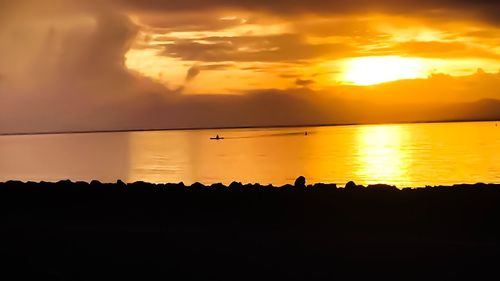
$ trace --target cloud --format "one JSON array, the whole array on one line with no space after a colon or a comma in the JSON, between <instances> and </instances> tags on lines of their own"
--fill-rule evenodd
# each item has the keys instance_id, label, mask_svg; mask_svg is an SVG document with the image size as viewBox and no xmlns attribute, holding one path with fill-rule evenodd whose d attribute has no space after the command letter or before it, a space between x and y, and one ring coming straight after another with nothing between
<instances>
[{"instance_id":1,"label":"cloud","mask_svg":"<svg viewBox=\"0 0 500 281\"><path fill-rule=\"evenodd\" d=\"M196 78L201 72L203 70L213 71L226 70L234 67L234 64L228 63L215 63L201 64L197 63L190 67L187 72L186 75L185 81L186 83L190 82Z\"/></svg>"},{"instance_id":2,"label":"cloud","mask_svg":"<svg viewBox=\"0 0 500 281\"><path fill-rule=\"evenodd\" d=\"M500 5L497 1L485 0L470 1L466 0L409 0L405 1L395 0L353 0L349 1L335 0L328 1L320 0L302 1L304 0L277 0L273 1L257 0L242 0L238 1L228 0L196 0L174 1L152 0L114 0L128 10L137 11L162 11L169 12L215 10L238 10L263 11L274 14L287 15L307 14L342 15L349 13L397 13L403 16L412 15L424 15L428 17L440 17L453 13L454 17L473 17L491 22L499 23Z\"/></svg>"},{"instance_id":3,"label":"cloud","mask_svg":"<svg viewBox=\"0 0 500 281\"><path fill-rule=\"evenodd\" d=\"M399 43L387 48L383 48L376 50L371 50L376 53L378 52L385 54L403 54L413 56L431 58L478 58L500 59L500 55L490 49L476 46L462 42L451 42L425 41L410 41Z\"/></svg>"},{"instance_id":4,"label":"cloud","mask_svg":"<svg viewBox=\"0 0 500 281\"><path fill-rule=\"evenodd\" d=\"M135 106L134 100L143 97L144 93L159 95L169 94L165 88L146 78L133 73L124 67L124 57L135 37L138 28L126 16L114 12L101 5L95 6L83 5L78 9L80 1L46 1L48 7L44 7L37 1L20 1L15 4L9 4L10 16L0 27L0 60L6 77L0 85L0 131L22 131L90 129L103 122L110 126L118 126L126 121L126 116ZM116 107L125 105L122 109Z\"/></svg>"},{"instance_id":5,"label":"cloud","mask_svg":"<svg viewBox=\"0 0 500 281\"><path fill-rule=\"evenodd\" d=\"M306 88L285 90L273 89L267 89L253 91L240 95L186 95L171 103L164 104L148 111L150 116L155 116L146 124L151 128L189 128L222 127L298 125L339 124L368 123L405 122L462 120L495 120L500 118L500 101L496 100L444 102L434 102L430 103L399 100L390 103L386 103L374 100L352 99L342 97L341 90L336 94L314 91ZM372 94L369 89L365 89L364 94Z\"/></svg>"},{"instance_id":6,"label":"cloud","mask_svg":"<svg viewBox=\"0 0 500 281\"><path fill-rule=\"evenodd\" d=\"M296 83L291 89L254 89L234 93L240 95L200 95L180 94L180 90L169 90L162 85L125 67L125 55L132 46L139 30L148 28L137 24L121 12L149 13L170 14L179 11L199 10L217 7L249 9L291 16L299 12L337 13L341 11L367 11L374 7L400 9L412 14L410 6L425 10L447 5L456 9L470 8L479 12L486 7L494 9L495 5L482 2L483 6L462 1L418 1L422 5L417 7L416 1L406 1L408 7L403 7L402 1L353 1L348 3L335 1L310 2L300 1L152 1L110 1L105 4L101 1L53 0L36 1L32 0L8 1L0 0L0 57L2 78L0 82L0 133L25 132L202 127L230 126L293 125L337 123L385 122L499 118L500 107L496 101L476 102L480 99L499 99L500 74L479 73L466 77L435 75L428 79L401 81L368 87L338 86L316 91L306 87L321 79L309 80L300 77L312 77L298 70L304 61L321 59L328 60L358 54L358 48L349 42L318 42L299 32L268 35L247 34L231 36L200 36L196 38L176 38L171 43L161 45L162 55L185 60L180 77L186 81L192 81L205 71L220 71L235 68L238 72L244 68L269 74L269 70L294 78ZM468 56L469 47L458 44L409 42L396 45L395 49L431 56L446 53L456 56ZM186 30L202 28L215 29L238 25L233 20L221 26L202 19L190 26L188 21L177 18L172 20L174 26ZM286 62L297 63L296 72L288 72L277 67ZM252 62L244 66L238 62Z\"/></svg>"},{"instance_id":7,"label":"cloud","mask_svg":"<svg viewBox=\"0 0 500 281\"><path fill-rule=\"evenodd\" d=\"M143 14L140 14L140 23L154 28L158 31L165 32L191 32L189 31L197 32L222 30L239 26L248 21L236 17L232 18L224 17L221 15L210 13L193 13L192 11L177 13L168 13L168 11L161 11L154 11ZM169 16L165 16L165 12L167 12Z\"/></svg>"},{"instance_id":8,"label":"cloud","mask_svg":"<svg viewBox=\"0 0 500 281\"><path fill-rule=\"evenodd\" d=\"M287 12L288 7L275 7L275 3L236 1L211 1L209 6L204 2L190 1L179 3L120 1L120 8L130 13L137 22L143 23L142 32L147 33L151 39L148 43L138 47L146 50L141 56L159 63L144 64L136 69L153 77L158 77L159 68L164 66L161 61L170 61L184 72L186 67L195 63L234 63L237 70L205 76L201 79L221 79L232 76L232 85L199 83L190 88L195 92L228 93L228 89L243 90L264 86L261 81L272 81L270 87L282 88L290 85L290 79L264 79L264 73L277 77L284 73L299 72L299 77L329 68L337 72L343 71L345 60L355 57L391 55L430 58L424 61L426 73L434 69L456 75L470 73L478 66L493 71L495 61L500 60L496 46L500 43L492 34L498 33L498 29L478 15L483 6L459 1L354 1L324 1L315 5L313 0L311 5L296 1L279 2L281 6L292 5L296 12ZM171 75L161 78L168 84L179 85L183 83L184 75ZM316 79L318 87L334 84L335 80L342 81L343 77L339 74L329 79ZM268 63L266 67L255 67L249 63ZM303 67L303 71L297 71L298 66ZM197 4L201 7L189 9ZM241 81L240 85L233 85Z\"/></svg>"},{"instance_id":9,"label":"cloud","mask_svg":"<svg viewBox=\"0 0 500 281\"><path fill-rule=\"evenodd\" d=\"M193 66L189 68L186 77L186 82L189 82L198 76L201 71L200 67L197 65L193 65Z\"/></svg>"},{"instance_id":10,"label":"cloud","mask_svg":"<svg viewBox=\"0 0 500 281\"><path fill-rule=\"evenodd\" d=\"M173 43L164 45L165 50L162 55L187 60L213 62L229 61L252 62L258 61L271 62L286 62L322 58L338 58L346 54L353 54L353 49L348 45L339 43L329 44L311 44L306 42L303 37L297 34L280 34L282 35L262 36L245 36L223 37L210 37L193 40L178 40Z\"/></svg>"},{"instance_id":11,"label":"cloud","mask_svg":"<svg viewBox=\"0 0 500 281\"><path fill-rule=\"evenodd\" d=\"M296 85L299 86L303 87L307 87L315 83L315 81L313 80L307 79L303 79L297 78L295 82Z\"/></svg>"}]
</instances>

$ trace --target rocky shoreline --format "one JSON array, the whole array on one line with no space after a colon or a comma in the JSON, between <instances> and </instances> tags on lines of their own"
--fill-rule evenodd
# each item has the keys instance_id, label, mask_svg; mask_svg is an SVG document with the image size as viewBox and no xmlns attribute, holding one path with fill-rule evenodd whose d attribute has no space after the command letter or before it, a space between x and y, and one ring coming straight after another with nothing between
<instances>
[{"instance_id":1,"label":"rocky shoreline","mask_svg":"<svg viewBox=\"0 0 500 281\"><path fill-rule=\"evenodd\" d=\"M294 184L278 187L233 183L228 186L221 185L150 184L141 182L126 184L121 181L111 184L62 181L55 183L25 183L13 181L0 184L0 253L3 274L11 273L18 277L7 280L155 280L162 279L185 280L256 280L264 278L278 280L348 280L379 277L398 280L447 280L461 278L488 280L497 276L500 248L500 185L481 184L402 189L386 185L362 187L350 182L345 188L330 184L306 185L305 179L299 178Z\"/></svg>"},{"instance_id":2,"label":"rocky shoreline","mask_svg":"<svg viewBox=\"0 0 500 281\"><path fill-rule=\"evenodd\" d=\"M245 183L234 181L228 185L218 183L207 185L197 182L191 185L187 185L182 182L178 183L168 183L158 184L139 181L130 183L126 183L118 179L116 183L103 183L97 180L94 180L90 182L80 181L63 180L56 182L32 182L14 181L0 182L0 188L19 188L42 187L55 188L60 187L97 188L129 188L133 189L137 188L152 189L172 189L201 190L267 190L272 191L295 190L346 190L360 190L379 191L383 190L388 191L404 191L428 189L445 189L452 188L456 189L483 188L500 188L500 184L490 183L460 184L417 187L398 187L394 185L383 184L359 185L352 181L347 182L343 187L333 183L324 183L306 184L306 179L302 176L297 178L293 184L287 184L279 186L270 185L264 185L257 183Z\"/></svg>"}]
</instances>

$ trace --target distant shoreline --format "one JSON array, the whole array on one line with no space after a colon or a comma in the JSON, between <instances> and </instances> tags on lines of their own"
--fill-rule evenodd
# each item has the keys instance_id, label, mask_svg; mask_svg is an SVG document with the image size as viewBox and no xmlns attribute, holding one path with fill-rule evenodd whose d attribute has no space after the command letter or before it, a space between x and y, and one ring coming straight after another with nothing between
<instances>
[{"instance_id":1,"label":"distant shoreline","mask_svg":"<svg viewBox=\"0 0 500 281\"><path fill-rule=\"evenodd\" d=\"M250 129L294 128L317 127L334 127L341 126L386 125L422 124L429 123L427 124L446 123L467 123L500 122L500 120L495 119L477 120L467 120L457 119L455 120L443 120L425 121L403 122L393 122L385 123L381 122L365 123L339 123L313 124L291 125L277 125L255 126L238 126L216 127L193 127L171 128L159 128L137 129L127 129L105 130L93 130L71 131L48 131L38 132L16 133L0 133L0 136L18 136L41 135L50 135L73 134L111 133L143 132L179 131L192 131L215 130Z\"/></svg>"}]
</instances>

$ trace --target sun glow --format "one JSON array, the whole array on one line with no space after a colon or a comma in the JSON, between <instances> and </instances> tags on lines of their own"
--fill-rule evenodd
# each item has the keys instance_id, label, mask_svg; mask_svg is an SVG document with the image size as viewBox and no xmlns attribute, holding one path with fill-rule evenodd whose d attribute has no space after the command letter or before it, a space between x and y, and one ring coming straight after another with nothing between
<instances>
[{"instance_id":1,"label":"sun glow","mask_svg":"<svg viewBox=\"0 0 500 281\"><path fill-rule=\"evenodd\" d=\"M369 57L357 58L350 60L346 63L346 69L343 80L349 83L353 83L357 85L371 85L403 79L412 79L425 77L422 60L417 58L404 58L396 56L386 56L382 57Z\"/></svg>"}]
</instances>

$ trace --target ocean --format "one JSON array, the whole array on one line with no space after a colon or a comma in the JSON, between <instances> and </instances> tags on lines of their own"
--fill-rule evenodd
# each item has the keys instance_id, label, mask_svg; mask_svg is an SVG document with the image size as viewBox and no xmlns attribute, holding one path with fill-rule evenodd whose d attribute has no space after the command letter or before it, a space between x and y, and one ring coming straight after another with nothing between
<instances>
[{"instance_id":1,"label":"ocean","mask_svg":"<svg viewBox=\"0 0 500 281\"><path fill-rule=\"evenodd\" d=\"M400 187L419 187L427 185L450 185L460 183L500 183L500 126L495 122L463 122L459 123L432 123L273 128L182 130L95 133L0 136L0 181L14 180L31 181L55 181L66 179L77 181L99 180L103 182L114 182L119 179L128 182L142 181L158 183L181 182L188 184L199 182L206 184L239 182L280 185L291 183L299 176L305 176L308 183L336 183L341 186L351 180L364 185L380 183L391 184ZM225 138L220 140L211 140L216 135Z\"/></svg>"}]
</instances>

